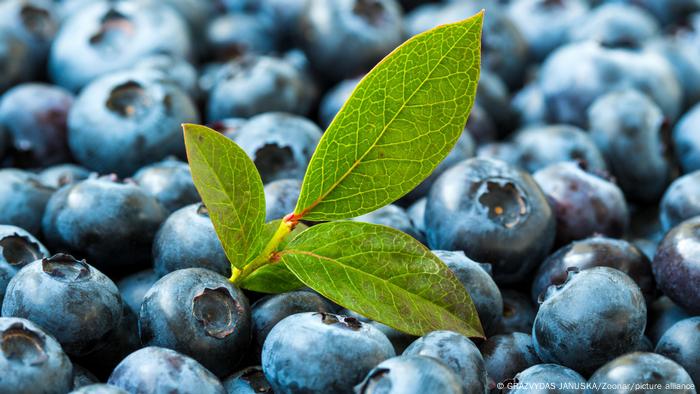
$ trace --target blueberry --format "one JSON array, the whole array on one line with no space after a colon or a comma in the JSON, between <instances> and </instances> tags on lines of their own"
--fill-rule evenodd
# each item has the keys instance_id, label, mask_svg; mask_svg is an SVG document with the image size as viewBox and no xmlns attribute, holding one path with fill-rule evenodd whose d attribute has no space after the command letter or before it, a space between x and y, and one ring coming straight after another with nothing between
<instances>
[{"instance_id":1,"label":"blueberry","mask_svg":"<svg viewBox=\"0 0 700 394\"><path fill-rule=\"evenodd\" d=\"M585 0L556 1L544 0L520 0L511 2L507 9L510 18L520 31L527 44L532 60L542 60L552 51L569 40L569 31L572 25L578 26L581 18L587 15L589 6Z\"/></svg>"},{"instance_id":2,"label":"blueberry","mask_svg":"<svg viewBox=\"0 0 700 394\"><path fill-rule=\"evenodd\" d=\"M47 204L55 189L43 184L35 174L15 169L0 169L0 223L14 225L22 228L33 234L38 234L41 229L41 219L44 214Z\"/></svg>"},{"instance_id":3,"label":"blueberry","mask_svg":"<svg viewBox=\"0 0 700 394\"><path fill-rule=\"evenodd\" d=\"M672 67L683 91L685 109L700 101L700 54L694 49L695 39L691 36L684 34L678 34L671 36L663 36L649 43L648 47L652 50L656 51L666 59Z\"/></svg>"},{"instance_id":4,"label":"blueberry","mask_svg":"<svg viewBox=\"0 0 700 394\"><path fill-rule=\"evenodd\" d=\"M64 394L72 389L73 369L71 362L57 341L37 325L30 321L20 318L0 317L0 367L3 372L0 381L0 391L5 393L42 394Z\"/></svg>"},{"instance_id":5,"label":"blueberry","mask_svg":"<svg viewBox=\"0 0 700 394\"><path fill-rule=\"evenodd\" d=\"M0 23L0 30L4 30L18 38L28 48L28 57L27 72L36 77L42 72L46 62L49 48L58 28L58 22L51 3L43 0L11 0L0 3L0 15L4 15Z\"/></svg>"},{"instance_id":6,"label":"blueberry","mask_svg":"<svg viewBox=\"0 0 700 394\"><path fill-rule=\"evenodd\" d=\"M537 301L551 285L562 285L568 279L568 270L572 268L583 270L601 266L614 268L623 272L635 281L647 300L651 301L655 295L656 289L650 261L637 247L627 241L597 236L571 243L559 249L547 258L540 266L532 282L532 300Z\"/></svg>"},{"instance_id":7,"label":"blueberry","mask_svg":"<svg viewBox=\"0 0 700 394\"><path fill-rule=\"evenodd\" d=\"M68 394L128 394L128 392L122 389L112 385L108 384L94 384L85 386L72 391Z\"/></svg>"},{"instance_id":8,"label":"blueberry","mask_svg":"<svg viewBox=\"0 0 700 394\"><path fill-rule=\"evenodd\" d=\"M673 301L693 314L700 314L700 287L696 285L700 282L700 255L697 251L700 246L700 217L694 217L681 223L668 232L659 246L652 264L653 271L659 289Z\"/></svg>"},{"instance_id":9,"label":"blueberry","mask_svg":"<svg viewBox=\"0 0 700 394\"><path fill-rule=\"evenodd\" d=\"M516 332L509 334L492 336L480 346L481 352L483 356L489 378L496 382L503 382L514 377L518 373L532 366L541 363L534 348L532 338L529 334Z\"/></svg>"},{"instance_id":10,"label":"blueberry","mask_svg":"<svg viewBox=\"0 0 700 394\"><path fill-rule=\"evenodd\" d=\"M4 29L0 29L0 93L19 83L30 79L31 75L31 60L30 49L27 44L23 42L8 30Z\"/></svg>"},{"instance_id":11,"label":"blueberry","mask_svg":"<svg viewBox=\"0 0 700 394\"><path fill-rule=\"evenodd\" d=\"M568 161L580 161L593 171L604 171L606 166L603 156L589 135L577 127L566 125L548 125L546 126L535 126L522 130L515 135L514 143L518 148L520 156L518 161L520 166L529 172L533 173L552 164Z\"/></svg>"},{"instance_id":12,"label":"blueberry","mask_svg":"<svg viewBox=\"0 0 700 394\"><path fill-rule=\"evenodd\" d=\"M541 87L536 82L531 82L515 93L511 101L511 106L514 113L522 127L531 127L547 123L549 115L547 105Z\"/></svg>"},{"instance_id":13,"label":"blueberry","mask_svg":"<svg viewBox=\"0 0 700 394\"><path fill-rule=\"evenodd\" d=\"M649 306L648 319L647 334L654 343L658 343L658 342L668 329L678 322L691 317L689 313L665 296L659 298Z\"/></svg>"},{"instance_id":14,"label":"blueberry","mask_svg":"<svg viewBox=\"0 0 700 394\"><path fill-rule=\"evenodd\" d=\"M676 362L686 370L694 382L700 382L700 316L696 317L683 320L673 325L661 338L656 347L655 352L664 356Z\"/></svg>"},{"instance_id":15,"label":"blueberry","mask_svg":"<svg viewBox=\"0 0 700 394\"><path fill-rule=\"evenodd\" d=\"M193 40L201 39L208 22L216 13L221 12L225 5L226 0L219 0L208 2L201 2L189 0L165 0L162 2L173 8L183 17L188 24L193 36ZM200 47L195 49L200 55L204 55L207 48Z\"/></svg>"},{"instance_id":16,"label":"blueberry","mask_svg":"<svg viewBox=\"0 0 700 394\"><path fill-rule=\"evenodd\" d=\"M426 196L437 178L443 173L451 167L464 160L474 157L476 148L474 140L469 130L465 129L458 139L456 144L447 156L437 166L430 175L404 197L402 201L413 201L419 198Z\"/></svg>"},{"instance_id":17,"label":"blueberry","mask_svg":"<svg viewBox=\"0 0 700 394\"><path fill-rule=\"evenodd\" d=\"M91 172L85 168L74 164L57 164L59 165L52 166L45 169L39 173L39 179L42 184L55 188L59 188L63 186L75 183L88 178L91 174Z\"/></svg>"},{"instance_id":18,"label":"blueberry","mask_svg":"<svg viewBox=\"0 0 700 394\"><path fill-rule=\"evenodd\" d=\"M369 372L365 379L355 387L355 392L359 394L413 394L430 393L459 394L463 392L459 378L448 366L434 358L415 355L404 355L391 358L382 362Z\"/></svg>"},{"instance_id":19,"label":"blueberry","mask_svg":"<svg viewBox=\"0 0 700 394\"><path fill-rule=\"evenodd\" d=\"M185 151L181 123L199 123L199 116L193 102L187 94L171 81L163 79L161 73L153 70L133 70L109 74L92 82L82 90L69 114L68 123L68 140L71 151L78 162L90 169L103 173L115 172L122 176L128 176L143 166L165 158L170 155L184 156Z\"/></svg>"},{"instance_id":20,"label":"blueberry","mask_svg":"<svg viewBox=\"0 0 700 394\"><path fill-rule=\"evenodd\" d=\"M193 181L189 165L187 163L172 159L167 160L147 166L141 169L134 174L133 179L139 186L154 196L168 211L173 212L187 205L201 201Z\"/></svg>"},{"instance_id":21,"label":"blueberry","mask_svg":"<svg viewBox=\"0 0 700 394\"><path fill-rule=\"evenodd\" d=\"M552 53L543 63L539 73L539 84L552 121L585 127L589 120L586 115L587 108L599 97L609 92L627 88L635 88L650 96L659 107L662 113L671 120L677 119L682 101L682 91L671 66L662 56L650 51L639 51L615 48L607 48L591 40L578 43L572 43L561 47ZM647 104L638 110L646 110ZM648 121L644 117L638 121Z\"/></svg>"},{"instance_id":22,"label":"blueberry","mask_svg":"<svg viewBox=\"0 0 700 394\"><path fill-rule=\"evenodd\" d=\"M154 284L144 297L139 316L139 328L142 344L149 346L161 346L176 350L193 358L219 376L225 376L233 372L236 365L245 354L251 339L251 326L250 307L244 294L224 277L214 272L200 268L190 268L176 271L167 275Z\"/></svg>"},{"instance_id":23,"label":"blueberry","mask_svg":"<svg viewBox=\"0 0 700 394\"><path fill-rule=\"evenodd\" d=\"M354 318L331 314L310 312L292 315L279 322L269 333L262 350L262 368L275 393L280 394L299 392L320 392L351 393L354 385L360 382L371 369L381 362L395 355L392 345L385 335L377 329Z\"/></svg>"},{"instance_id":24,"label":"blueberry","mask_svg":"<svg viewBox=\"0 0 700 394\"><path fill-rule=\"evenodd\" d=\"M697 124L700 123L700 104L694 106L679 120L674 129L672 135L674 148L684 173L689 173L700 169L700 137L697 132Z\"/></svg>"},{"instance_id":25,"label":"blueberry","mask_svg":"<svg viewBox=\"0 0 700 394\"><path fill-rule=\"evenodd\" d=\"M244 118L227 118L225 119L218 120L209 124L209 127L219 132L230 139L233 140L242 127L247 123L248 119Z\"/></svg>"},{"instance_id":26,"label":"blueberry","mask_svg":"<svg viewBox=\"0 0 700 394\"><path fill-rule=\"evenodd\" d=\"M266 113L251 118L234 136L234 140L251 158L254 162L264 183L280 179L291 178L299 179L303 178L309 161L322 135L321 131L315 124L304 118L286 113Z\"/></svg>"},{"instance_id":27,"label":"blueberry","mask_svg":"<svg viewBox=\"0 0 700 394\"><path fill-rule=\"evenodd\" d=\"M344 80L338 83L333 87L324 95L320 104L319 113L319 119L322 126L327 127L331 124L332 121L355 89L361 78L357 77Z\"/></svg>"},{"instance_id":28,"label":"blueberry","mask_svg":"<svg viewBox=\"0 0 700 394\"><path fill-rule=\"evenodd\" d=\"M288 214L294 211L301 189L301 180L297 179L279 179L268 183L264 186L264 190L266 206L266 221L281 219Z\"/></svg>"},{"instance_id":29,"label":"blueberry","mask_svg":"<svg viewBox=\"0 0 700 394\"><path fill-rule=\"evenodd\" d=\"M414 342L403 352L403 356L422 356L435 358L441 361L453 371L459 379L465 394L484 394L488 386L488 378L483 358L475 344L467 338L457 333L449 331L433 331L418 339Z\"/></svg>"},{"instance_id":30,"label":"blueberry","mask_svg":"<svg viewBox=\"0 0 700 394\"><path fill-rule=\"evenodd\" d=\"M260 366L252 366L238 372L224 380L223 384L227 394L272 394L273 392L269 383L268 383Z\"/></svg>"},{"instance_id":31,"label":"blueberry","mask_svg":"<svg viewBox=\"0 0 700 394\"><path fill-rule=\"evenodd\" d=\"M533 341L538 355L544 362L560 364L584 374L588 374L615 357L634 350L642 338L646 322L646 304L642 293L634 281L621 271L607 267L596 267L578 272L574 270L569 271L570 277L564 285L550 286L537 313L532 332Z\"/></svg>"},{"instance_id":32,"label":"blueberry","mask_svg":"<svg viewBox=\"0 0 700 394\"><path fill-rule=\"evenodd\" d=\"M262 349L264 342L272 328L283 319L293 314L305 312L317 312L330 313L333 309L331 305L322 297L314 292L306 291L294 291L290 292L267 296L260 299L253 304L251 316L252 324L253 339L257 347L258 352Z\"/></svg>"},{"instance_id":33,"label":"blueberry","mask_svg":"<svg viewBox=\"0 0 700 394\"><path fill-rule=\"evenodd\" d=\"M224 61L237 58L247 55L256 55L269 54L275 52L277 48L272 20L267 19L255 14L234 13L221 15L209 22L206 32L206 44L213 53L215 60Z\"/></svg>"},{"instance_id":34,"label":"blueberry","mask_svg":"<svg viewBox=\"0 0 700 394\"><path fill-rule=\"evenodd\" d=\"M73 355L85 355L104 345L104 340L108 333L118 325L121 318L122 302L117 287L108 277L83 261L79 261L68 255L58 254L52 257L36 261L26 266L15 275L8 285L2 308L2 316L26 318L40 325L55 336L67 353Z\"/></svg>"},{"instance_id":35,"label":"blueberry","mask_svg":"<svg viewBox=\"0 0 700 394\"><path fill-rule=\"evenodd\" d=\"M222 394L226 393L220 381L209 371L195 360L173 350L151 346L139 350L129 355L117 366L109 378L108 383L132 393L138 393L167 394L175 392L182 394Z\"/></svg>"},{"instance_id":36,"label":"blueberry","mask_svg":"<svg viewBox=\"0 0 700 394\"><path fill-rule=\"evenodd\" d=\"M285 60L268 56L247 56L225 64L215 73L214 83L209 95L208 101L207 120L211 122L232 117L249 117L266 112L275 111L304 115L309 111L311 103L315 95L315 89L308 82L303 72Z\"/></svg>"},{"instance_id":37,"label":"blueberry","mask_svg":"<svg viewBox=\"0 0 700 394\"><path fill-rule=\"evenodd\" d=\"M35 167L55 164L70 161L70 154L68 147L66 134L67 130L66 118L73 103L73 96L70 92L58 87L40 83L25 83L14 87L4 94L0 103L0 121L11 134L15 152L15 164L25 167Z\"/></svg>"},{"instance_id":38,"label":"blueberry","mask_svg":"<svg viewBox=\"0 0 700 394\"><path fill-rule=\"evenodd\" d=\"M497 327L503 312L503 300L497 285L491 277L491 268L490 264L480 264L470 259L461 251L448 251L436 250L432 252L442 260L464 286L470 295L478 313L480 321L487 333L489 333Z\"/></svg>"},{"instance_id":39,"label":"blueberry","mask_svg":"<svg viewBox=\"0 0 700 394\"><path fill-rule=\"evenodd\" d=\"M531 333L536 313L536 308L532 303L528 295L512 289L502 289L501 293L503 301L503 312L498 326L495 331L499 334L509 334L514 332Z\"/></svg>"},{"instance_id":40,"label":"blueberry","mask_svg":"<svg viewBox=\"0 0 700 394\"><path fill-rule=\"evenodd\" d=\"M421 232L417 230L407 212L402 208L394 204L390 204L369 213L355 218L352 220L356 221L381 225L394 228L405 233L422 242L424 241Z\"/></svg>"},{"instance_id":41,"label":"blueberry","mask_svg":"<svg viewBox=\"0 0 700 394\"><path fill-rule=\"evenodd\" d=\"M622 237L626 232L630 222L628 207L623 193L616 184L600 175L586 171L580 164L569 162L563 162L548 166L537 171L533 176L549 201L554 211L557 223L556 236L556 245L562 245L597 234L613 237Z\"/></svg>"},{"instance_id":42,"label":"blueberry","mask_svg":"<svg viewBox=\"0 0 700 394\"><path fill-rule=\"evenodd\" d=\"M464 161L445 171L435 182L428 196L425 215L428 244L432 249L453 250L463 250L470 259L488 262L493 265L494 278L498 282L508 283L520 280L547 255L554 240L555 232L554 215L544 195L530 175L500 161L476 158Z\"/></svg>"},{"instance_id":43,"label":"blueberry","mask_svg":"<svg viewBox=\"0 0 700 394\"><path fill-rule=\"evenodd\" d=\"M138 314L145 295L152 286L160 277L151 269L138 272L125 277L116 283L122 297L125 307L130 308L133 313Z\"/></svg>"},{"instance_id":44,"label":"blueberry","mask_svg":"<svg viewBox=\"0 0 700 394\"><path fill-rule=\"evenodd\" d=\"M156 234L153 244L153 260L156 274L160 277L179 269L190 268L205 268L229 277L231 273L231 267L210 218L209 213L205 206L199 203L186 206L173 213L163 224Z\"/></svg>"},{"instance_id":45,"label":"blueberry","mask_svg":"<svg viewBox=\"0 0 700 394\"><path fill-rule=\"evenodd\" d=\"M509 88L504 81L506 78L489 70L482 67L480 75L475 104L483 108L493 121L497 129L495 133L500 136L504 136L514 129L517 119L516 114L512 109L510 105L510 95ZM499 54L495 54L494 57L497 61ZM519 54L510 54L514 56L519 56ZM471 126L468 120L467 127ZM519 60L514 61L519 62Z\"/></svg>"},{"instance_id":46,"label":"blueberry","mask_svg":"<svg viewBox=\"0 0 700 394\"><path fill-rule=\"evenodd\" d=\"M668 188L664 194L660 204L660 219L664 229L669 230L687 219L700 215L700 200L696 197L700 195L700 170L682 176L675 180Z\"/></svg>"},{"instance_id":47,"label":"blueberry","mask_svg":"<svg viewBox=\"0 0 700 394\"><path fill-rule=\"evenodd\" d=\"M662 194L671 179L671 164L665 154L668 147L664 138L664 114L647 96L635 90L624 90L603 95L592 104L589 110L589 116L591 135L610 165L611 171L628 198L644 202L655 202ZM635 152L634 157L630 156L628 152Z\"/></svg>"},{"instance_id":48,"label":"blueberry","mask_svg":"<svg viewBox=\"0 0 700 394\"><path fill-rule=\"evenodd\" d=\"M302 46L310 60L320 74L333 81L356 76L367 71L402 42L403 35L401 9L395 0L337 0L333 1L317 0L309 0L300 17Z\"/></svg>"},{"instance_id":49,"label":"blueberry","mask_svg":"<svg viewBox=\"0 0 700 394\"><path fill-rule=\"evenodd\" d=\"M593 9L584 20L577 21L576 28L570 29L570 41L582 41L593 40L608 48L618 47L623 48L641 48L648 41L656 36L659 31L659 25L651 14L635 5L629 4L610 3L601 5Z\"/></svg>"},{"instance_id":50,"label":"blueberry","mask_svg":"<svg viewBox=\"0 0 700 394\"><path fill-rule=\"evenodd\" d=\"M181 58L165 54L156 54L143 58L135 64L133 68L137 70L154 70L163 73L165 79L167 79L176 84L184 91L188 93L193 98L198 98L199 92L197 81L197 71L192 64Z\"/></svg>"},{"instance_id":51,"label":"blueberry","mask_svg":"<svg viewBox=\"0 0 700 394\"><path fill-rule=\"evenodd\" d=\"M476 154L476 157L485 159L489 159L501 161L513 166L520 166L521 153L519 147L510 141L499 141L484 144L479 147Z\"/></svg>"},{"instance_id":52,"label":"blueberry","mask_svg":"<svg viewBox=\"0 0 700 394\"><path fill-rule=\"evenodd\" d=\"M4 298L6 289L11 279L19 269L32 262L49 256L48 250L30 233L18 227L9 225L0 225L0 305Z\"/></svg>"},{"instance_id":53,"label":"blueberry","mask_svg":"<svg viewBox=\"0 0 700 394\"><path fill-rule=\"evenodd\" d=\"M94 79L114 71L131 67L144 57L156 53L185 58L191 56L191 38L186 24L176 11L164 4L157 2L97 2L82 6L76 13L63 24L51 48L49 70L52 78L58 85L73 91L77 91Z\"/></svg>"},{"instance_id":54,"label":"blueberry","mask_svg":"<svg viewBox=\"0 0 700 394\"><path fill-rule=\"evenodd\" d=\"M166 212L156 199L134 184L115 181L113 178L105 177L83 181L64 187L54 194L48 204L42 223L43 232L50 249L71 251L77 255L89 259L93 265L104 271L125 273L150 261L152 242L158 228L166 217Z\"/></svg>"},{"instance_id":55,"label":"blueberry","mask_svg":"<svg viewBox=\"0 0 700 394\"><path fill-rule=\"evenodd\" d=\"M635 393L646 394L657 393L661 390L681 394L695 394L694 384L687 372L679 365L670 359L654 353L634 352L619 357L604 365L593 374L589 380L589 389L586 393L628 393L632 391L625 385L640 385L640 388L634 390ZM606 389L606 387L614 389Z\"/></svg>"},{"instance_id":56,"label":"blueberry","mask_svg":"<svg viewBox=\"0 0 700 394\"><path fill-rule=\"evenodd\" d=\"M505 391L505 393L512 394L542 394L546 393L551 394L583 394L586 381L587 380L574 370L555 364L539 364L528 368L515 376L514 381L519 387Z\"/></svg>"},{"instance_id":57,"label":"blueberry","mask_svg":"<svg viewBox=\"0 0 700 394\"><path fill-rule=\"evenodd\" d=\"M99 383L99 379L92 373L90 371L79 365L74 363L73 366L73 386L72 386L74 390L82 387L91 385Z\"/></svg>"},{"instance_id":58,"label":"blueberry","mask_svg":"<svg viewBox=\"0 0 700 394\"><path fill-rule=\"evenodd\" d=\"M700 11L700 3L694 0L669 0L659 3L654 0L624 0L624 1L641 7L652 13L662 25L678 24L682 24L687 17L691 14Z\"/></svg>"},{"instance_id":59,"label":"blueberry","mask_svg":"<svg viewBox=\"0 0 700 394\"><path fill-rule=\"evenodd\" d=\"M33 235L24 229L10 225L0 225L0 266L5 266L10 268L16 272L28 264L35 261L49 256L49 252L43 244Z\"/></svg>"}]
</instances>

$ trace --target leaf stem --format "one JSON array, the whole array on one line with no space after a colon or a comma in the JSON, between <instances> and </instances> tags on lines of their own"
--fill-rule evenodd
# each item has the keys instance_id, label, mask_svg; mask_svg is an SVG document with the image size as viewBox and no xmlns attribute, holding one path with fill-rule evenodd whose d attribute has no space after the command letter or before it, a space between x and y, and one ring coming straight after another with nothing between
<instances>
[{"instance_id":1,"label":"leaf stem","mask_svg":"<svg viewBox=\"0 0 700 394\"><path fill-rule=\"evenodd\" d=\"M262 251L257 257L241 269L234 267L232 269L232 274L229 281L235 284L240 282L245 278L258 269L270 263L273 256L277 248L284 239L296 226L298 220L288 216L285 219L281 221L280 225Z\"/></svg>"}]
</instances>

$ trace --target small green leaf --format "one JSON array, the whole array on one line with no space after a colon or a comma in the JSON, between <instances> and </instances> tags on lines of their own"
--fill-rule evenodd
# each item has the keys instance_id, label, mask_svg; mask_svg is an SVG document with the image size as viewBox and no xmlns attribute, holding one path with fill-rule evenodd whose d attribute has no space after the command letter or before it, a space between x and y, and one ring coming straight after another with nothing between
<instances>
[{"instance_id":1,"label":"small green leaf","mask_svg":"<svg viewBox=\"0 0 700 394\"><path fill-rule=\"evenodd\" d=\"M283 262L278 262L266 265L256 270L240 282L240 286L245 289L265 293L279 293L296 290L304 286L287 268ZM281 243L277 246L276 251L284 249L289 242L308 227L300 222L293 231L283 239ZM263 233L263 240L270 240L282 221L280 220L275 220L264 225Z\"/></svg>"},{"instance_id":2,"label":"small green leaf","mask_svg":"<svg viewBox=\"0 0 700 394\"><path fill-rule=\"evenodd\" d=\"M441 329L455 331L471 337L483 337L483 331L475 308L465 288L444 263L417 241L402 232L386 227L362 222L340 221L313 226L293 239L280 254L284 263L303 283L335 302L362 315L413 335L422 335L428 332Z\"/></svg>"},{"instance_id":3,"label":"small green leaf","mask_svg":"<svg viewBox=\"0 0 700 394\"><path fill-rule=\"evenodd\" d=\"M394 201L407 193L423 181L450 152L463 130L475 98L480 64L480 40L483 12L459 23L442 26L416 36L395 50L377 65L358 85L323 136L309 164L294 215L313 221L337 220L362 215Z\"/></svg>"},{"instance_id":4,"label":"small green leaf","mask_svg":"<svg viewBox=\"0 0 700 394\"><path fill-rule=\"evenodd\" d=\"M229 139L219 133L204 126L183 124L188 158L195 185L205 205L209 211L214 226L229 260L235 267L242 267L262 249L263 243L262 231L265 217L265 205L262 181L254 164L243 150Z\"/></svg>"}]
</instances>

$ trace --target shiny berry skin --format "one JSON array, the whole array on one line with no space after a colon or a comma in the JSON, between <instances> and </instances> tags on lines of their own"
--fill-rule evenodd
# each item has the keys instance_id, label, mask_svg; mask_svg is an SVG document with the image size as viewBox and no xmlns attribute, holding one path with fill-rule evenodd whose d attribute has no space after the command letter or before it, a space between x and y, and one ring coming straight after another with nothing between
<instances>
[{"instance_id":1,"label":"shiny berry skin","mask_svg":"<svg viewBox=\"0 0 700 394\"><path fill-rule=\"evenodd\" d=\"M635 350L642 338L646 322L646 306L644 298L636 283L621 271L607 267L596 267L579 272L571 271L567 282L557 286L550 286L538 311L533 327L533 342L538 355L544 362L560 364L583 374L588 374L615 357Z\"/></svg>"},{"instance_id":2,"label":"shiny berry skin","mask_svg":"<svg viewBox=\"0 0 700 394\"><path fill-rule=\"evenodd\" d=\"M477 158L463 161L446 171L437 179L428 196L425 215L428 244L432 249L451 250L463 250L468 257L474 260L492 264L495 281L499 283L512 283L523 279L549 252L555 238L555 221L553 213L542 191L530 175L501 161Z\"/></svg>"},{"instance_id":3,"label":"shiny berry skin","mask_svg":"<svg viewBox=\"0 0 700 394\"><path fill-rule=\"evenodd\" d=\"M151 245L157 229L166 218L167 212L155 198L131 182L121 182L113 177L103 177L95 179L88 179L60 189L51 197L42 221L43 234L49 247L56 250L71 251L75 256L88 258L94 266L110 274L117 272L122 275L150 263Z\"/></svg>"},{"instance_id":4,"label":"shiny berry skin","mask_svg":"<svg viewBox=\"0 0 700 394\"><path fill-rule=\"evenodd\" d=\"M657 345L654 352L662 355L676 362L686 369L692 379L696 382L700 381L700 316L686 319L675 324L662 336Z\"/></svg>"},{"instance_id":5,"label":"shiny berry skin","mask_svg":"<svg viewBox=\"0 0 700 394\"><path fill-rule=\"evenodd\" d=\"M68 354L75 356L87 355L105 345L105 340L109 333L119 324L122 314L122 301L117 287L109 278L93 267L68 255L58 254L50 258L35 261L18 272L9 283L2 307L2 316L26 318L42 326L57 339Z\"/></svg>"},{"instance_id":6,"label":"shiny berry skin","mask_svg":"<svg viewBox=\"0 0 700 394\"><path fill-rule=\"evenodd\" d=\"M64 394L72 389L73 379L73 367L70 360L56 340L36 324L26 319L13 317L0 317L0 367L3 372L0 378L0 392L7 393L40 394Z\"/></svg>"},{"instance_id":7,"label":"shiny berry skin","mask_svg":"<svg viewBox=\"0 0 700 394\"><path fill-rule=\"evenodd\" d=\"M488 385L488 377L483 357L474 343L467 338L457 333L449 331L433 331L416 340L402 352L404 356L410 355L436 358L444 363L459 377L464 393L472 394L484 393Z\"/></svg>"},{"instance_id":8,"label":"shiny berry skin","mask_svg":"<svg viewBox=\"0 0 700 394\"><path fill-rule=\"evenodd\" d=\"M169 394L175 392L182 394L225 394L226 392L221 383L212 373L195 360L173 350L154 346L148 346L131 354L119 363L109 378L108 383L121 388L131 393L145 392L155 394Z\"/></svg>"},{"instance_id":9,"label":"shiny berry skin","mask_svg":"<svg viewBox=\"0 0 700 394\"><path fill-rule=\"evenodd\" d=\"M161 226L155 236L153 244L153 257L155 273L160 277L179 269L192 268L205 268L226 276L231 276L231 266L215 231L208 211L202 203L196 203L184 207L171 214Z\"/></svg>"},{"instance_id":10,"label":"shiny berry skin","mask_svg":"<svg viewBox=\"0 0 700 394\"><path fill-rule=\"evenodd\" d=\"M623 272L632 278L640 288L647 300L652 301L655 295L656 288L650 261L637 247L627 241L599 236L595 236L584 240L576 241L561 248L548 257L540 266L533 280L531 293L533 301L537 302L539 297L543 295L549 286L562 284L567 280L569 268L575 268L582 270L602 266L614 268Z\"/></svg>"},{"instance_id":11,"label":"shiny berry skin","mask_svg":"<svg viewBox=\"0 0 700 394\"><path fill-rule=\"evenodd\" d=\"M652 264L654 274L659 289L676 303L694 314L700 313L700 286L696 286L700 281L700 217L694 217L681 223L668 232L659 246Z\"/></svg>"},{"instance_id":12,"label":"shiny berry skin","mask_svg":"<svg viewBox=\"0 0 700 394\"><path fill-rule=\"evenodd\" d=\"M662 198L660 205L660 220L664 230L668 231L685 220L700 215L700 182L700 170L678 177L667 189Z\"/></svg>"},{"instance_id":13,"label":"shiny berry skin","mask_svg":"<svg viewBox=\"0 0 700 394\"><path fill-rule=\"evenodd\" d=\"M625 234L629 225L629 213L624 194L617 185L593 173L588 172L575 163L568 162L554 164L537 171L533 176L552 206L556 217L557 226L556 245L565 245L572 241L585 238L595 234L619 238Z\"/></svg>"},{"instance_id":14,"label":"shiny berry skin","mask_svg":"<svg viewBox=\"0 0 700 394\"><path fill-rule=\"evenodd\" d=\"M370 371L365 379L355 387L355 393L360 394L416 394L429 393L458 394L463 393L459 378L450 368L441 361L435 358L416 355L402 355L385 360Z\"/></svg>"},{"instance_id":15,"label":"shiny berry skin","mask_svg":"<svg viewBox=\"0 0 700 394\"><path fill-rule=\"evenodd\" d=\"M688 373L677 363L659 354L642 352L634 352L619 357L611 361L600 368L590 377L589 382L596 385L586 393L626 394L631 391L623 385L647 385L646 388L642 386L633 392L644 394L651 394L660 392L656 385L661 385L662 391L670 384L678 385L677 389L665 389L679 394L694 394L693 382ZM612 390L605 390L604 387L617 388Z\"/></svg>"},{"instance_id":16,"label":"shiny berry skin","mask_svg":"<svg viewBox=\"0 0 700 394\"><path fill-rule=\"evenodd\" d=\"M385 335L375 328L354 318L331 314L310 312L292 315L279 322L269 333L262 350L262 368L271 386L276 394L284 394L300 392L318 392L351 393L354 385L358 384L367 373L379 363L395 355L394 348Z\"/></svg>"},{"instance_id":17,"label":"shiny berry skin","mask_svg":"<svg viewBox=\"0 0 700 394\"><path fill-rule=\"evenodd\" d=\"M224 277L212 271L200 268L190 268L175 271L165 276L155 283L145 295L139 314L139 329L142 343L148 346L160 346L176 350L193 358L219 376L226 376L234 371L237 363L245 355L251 339L250 307L244 294Z\"/></svg>"}]
</instances>

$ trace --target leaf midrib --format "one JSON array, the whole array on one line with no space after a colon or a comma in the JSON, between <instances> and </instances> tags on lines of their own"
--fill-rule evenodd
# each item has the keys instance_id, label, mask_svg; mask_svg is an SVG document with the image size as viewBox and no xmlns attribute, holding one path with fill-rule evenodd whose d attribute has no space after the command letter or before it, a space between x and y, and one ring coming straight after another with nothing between
<instances>
[{"instance_id":1,"label":"leaf midrib","mask_svg":"<svg viewBox=\"0 0 700 394\"><path fill-rule=\"evenodd\" d=\"M228 205L234 206L234 201L233 196L228 193L220 176L218 171L213 171L214 167L207 154L196 144L188 144L199 151L200 155L213 174L218 184L219 188L223 193L226 198ZM232 210L236 218L236 220L239 225L239 230L241 230L242 221L238 210L234 208ZM243 247L247 250L251 250L250 245L254 244L255 235L253 236L249 242L244 242ZM241 258L236 258L242 260L246 260L247 256L243 253L237 253L238 256L244 256ZM249 239L245 235L242 239ZM200 132L196 132L203 136L205 135ZM231 157L227 152L227 156ZM254 226L257 223L253 223Z\"/></svg>"},{"instance_id":2,"label":"leaf midrib","mask_svg":"<svg viewBox=\"0 0 700 394\"><path fill-rule=\"evenodd\" d=\"M302 209L301 216L305 215L319 204L346 178L351 174L354 169L361 164L363 159L376 147L376 145L401 112L405 109L407 104L432 76L434 72L447 56L456 46L470 31L466 28L465 31L445 53L439 60L433 68L429 71L428 75L403 103L389 121L385 125L370 147L364 152L360 158L356 160L346 172L342 175L338 181L334 182L328 190L315 200L307 207ZM380 62L378 66L385 62L386 60L391 58L391 53ZM341 113L349 101L344 104L339 113ZM329 128L332 127L336 120L335 118ZM399 51L400 47L391 52ZM386 98L383 103L386 104Z\"/></svg>"},{"instance_id":3,"label":"leaf midrib","mask_svg":"<svg viewBox=\"0 0 700 394\"><path fill-rule=\"evenodd\" d=\"M293 249L288 249L280 253L282 257L288 254L299 254L308 256L325 261L329 261L337 264L350 270L358 272L376 279L376 280L388 283L392 287L397 289L404 293L424 301L429 304L440 308L446 311L458 321L463 323L463 319L449 310L444 306L437 304L430 300L410 292L391 282L390 281L373 274L361 270L350 265L345 264L338 260L311 252ZM287 265L287 266L289 270L289 265Z\"/></svg>"}]
</instances>

